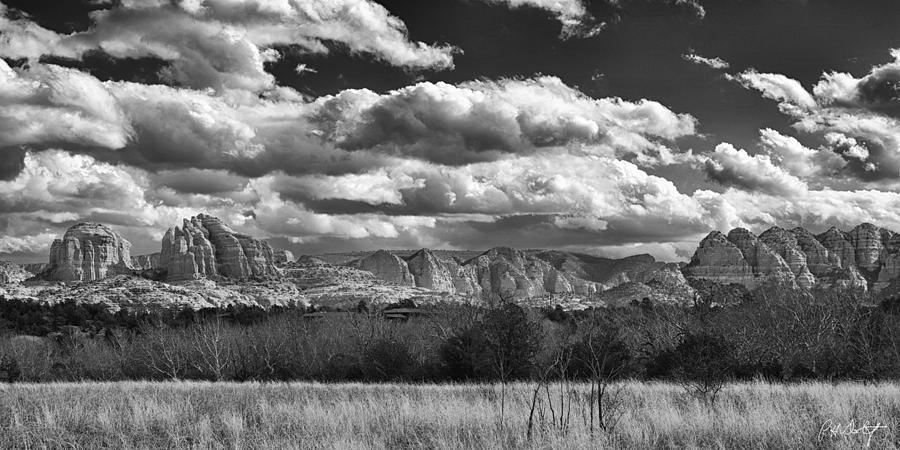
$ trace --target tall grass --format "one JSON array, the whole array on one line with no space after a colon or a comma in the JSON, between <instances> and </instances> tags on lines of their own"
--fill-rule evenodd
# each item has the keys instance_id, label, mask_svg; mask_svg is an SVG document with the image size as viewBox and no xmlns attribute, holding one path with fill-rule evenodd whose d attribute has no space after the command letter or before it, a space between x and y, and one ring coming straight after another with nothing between
<instances>
[{"instance_id":1,"label":"tall grass","mask_svg":"<svg viewBox=\"0 0 900 450\"><path fill-rule=\"evenodd\" d=\"M623 382L625 404L617 425L613 430L590 433L580 411L574 411L570 429L565 433L540 423L530 441L526 439L525 429L533 387L525 383L510 385L505 424L501 427L499 415L500 386L478 385L323 384L303 383L284 384L176 382L126 382L122 383L71 383L0 385L0 448L352 448L367 449L430 448L464 449L483 448L767 448L776 449L865 448L866 436L840 436L820 432L824 423L877 422L888 426L872 435L871 448L898 448L900 441L900 386L892 384L818 383L788 385L757 382L728 385L712 406L685 392L680 386L662 383ZM573 386L579 394L587 394L588 386Z\"/></svg>"}]
</instances>

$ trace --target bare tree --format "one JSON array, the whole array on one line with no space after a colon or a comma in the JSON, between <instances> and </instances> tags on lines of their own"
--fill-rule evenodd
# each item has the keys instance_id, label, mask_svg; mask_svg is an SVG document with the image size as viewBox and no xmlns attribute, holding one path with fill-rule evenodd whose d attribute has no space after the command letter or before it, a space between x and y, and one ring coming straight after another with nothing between
<instances>
[{"instance_id":1,"label":"bare tree","mask_svg":"<svg viewBox=\"0 0 900 450\"><path fill-rule=\"evenodd\" d=\"M192 362L195 368L202 373L207 373L215 382L224 379L225 372L229 365L229 350L226 340L226 330L220 317L216 316L213 320L202 322L191 329L190 341L196 355Z\"/></svg>"}]
</instances>

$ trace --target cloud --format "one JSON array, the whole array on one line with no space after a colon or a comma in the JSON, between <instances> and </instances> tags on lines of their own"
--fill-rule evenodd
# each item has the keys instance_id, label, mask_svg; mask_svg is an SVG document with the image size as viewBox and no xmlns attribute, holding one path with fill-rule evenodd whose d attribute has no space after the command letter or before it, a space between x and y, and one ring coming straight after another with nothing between
<instances>
[{"instance_id":1,"label":"cloud","mask_svg":"<svg viewBox=\"0 0 900 450\"><path fill-rule=\"evenodd\" d=\"M118 149L125 145L131 132L129 124L120 106L105 86L95 78L76 70L50 65L36 64L30 67L13 69L5 62L0 59L0 148L26 145L33 146L43 146L64 143L71 145L109 149Z\"/></svg>"},{"instance_id":2,"label":"cloud","mask_svg":"<svg viewBox=\"0 0 900 450\"><path fill-rule=\"evenodd\" d=\"M425 82L380 95L368 90L349 90L317 100L313 120L325 137L340 147L349 150L376 148L385 153L410 156L447 164L460 164L497 159L506 153L529 153L542 147L592 145L583 151L598 151L657 162L671 152L661 143L694 133L696 121L691 115L675 113L657 102L645 100L630 102L615 98L593 99L566 85L556 77L540 77L528 80L475 81L457 85Z\"/></svg>"},{"instance_id":3,"label":"cloud","mask_svg":"<svg viewBox=\"0 0 900 450\"><path fill-rule=\"evenodd\" d=\"M772 156L773 160L778 161L780 166L795 176L815 182L820 177L832 177L838 174L845 167L846 162L830 148L811 149L805 146L794 137L784 135L773 129L768 128L760 130L760 142L763 149Z\"/></svg>"},{"instance_id":4,"label":"cloud","mask_svg":"<svg viewBox=\"0 0 900 450\"><path fill-rule=\"evenodd\" d=\"M900 49L894 49L890 52L895 61L882 65L873 67L867 75L861 78L856 78L849 74L835 72L823 75L822 80L814 87L813 91L820 103L827 106L849 108L857 108L895 118L900 118Z\"/></svg>"},{"instance_id":5,"label":"cloud","mask_svg":"<svg viewBox=\"0 0 900 450\"><path fill-rule=\"evenodd\" d=\"M5 6L1 9L0 32L8 45L0 47L0 56L37 58L43 55L51 55L76 58L91 50L101 50L117 58L157 57L171 63L162 75L171 83L194 88L237 89L255 92L275 88L275 79L264 70L263 63L274 58L271 48L280 45L292 45L308 53L329 53L328 43L339 43L352 53L369 55L398 67L441 70L452 68L454 48L444 45L430 45L409 40L405 24L372 0L300 0L296 1L232 0L186 0L173 2L160 0L123 1L110 9L92 12L93 25L89 30L68 35L60 35L39 27L26 19L9 20Z\"/></svg>"},{"instance_id":6,"label":"cloud","mask_svg":"<svg viewBox=\"0 0 900 450\"><path fill-rule=\"evenodd\" d=\"M9 8L0 2L0 47L3 57L16 59L21 58L28 58L35 59L45 54L55 54L66 57L76 57L76 52L61 46L59 42L63 37L52 31L39 26L27 18L10 19L9 14Z\"/></svg>"},{"instance_id":7,"label":"cloud","mask_svg":"<svg viewBox=\"0 0 900 450\"><path fill-rule=\"evenodd\" d=\"M581 0L481 0L491 4L501 4L511 8L531 7L550 12L562 25L560 38L565 39L576 37L584 38L594 36L602 30L605 24L597 22L595 18L590 14Z\"/></svg>"},{"instance_id":8,"label":"cloud","mask_svg":"<svg viewBox=\"0 0 900 450\"><path fill-rule=\"evenodd\" d=\"M781 111L795 119L794 128L815 138L824 143L814 160L807 160L807 163L822 165L821 172L808 167L804 173L835 173L863 182L884 183L900 179L900 86L900 51L892 50L893 62L873 67L868 74L860 78L846 73L825 73L814 87L811 94L796 81L780 74L763 74L748 70L734 78L747 87L759 90L765 97L778 100ZM838 156L842 162L833 157L827 156L828 152Z\"/></svg>"},{"instance_id":9,"label":"cloud","mask_svg":"<svg viewBox=\"0 0 900 450\"><path fill-rule=\"evenodd\" d=\"M277 171L293 174L316 173L328 174L359 173L410 158L452 165L498 160L513 154L528 155L543 149L564 148L566 152L628 159L645 166L673 163L684 156L670 146L675 139L695 133L696 120L691 115L675 113L659 103L647 100L632 102L614 98L592 99L552 76L521 80L477 81L456 85L425 82L381 94L366 90L349 90L310 101L291 89L281 87L261 96L232 91L223 95L211 91L127 82L102 82L84 72L36 62L16 70L0 62L0 76L7 80L0 88L0 116L6 117L7 133L0 135L0 146L21 162L20 146L59 147L75 152L88 152L104 162L123 163L152 171L186 169L228 170L243 176L256 177ZM7 178L22 166L9 163L4 171ZM112 149L116 152L95 153L96 148Z\"/></svg>"},{"instance_id":10,"label":"cloud","mask_svg":"<svg viewBox=\"0 0 900 450\"><path fill-rule=\"evenodd\" d=\"M783 112L793 115L802 115L804 111L815 109L817 104L812 95L797 81L781 74L765 73L760 73L753 70L748 70L733 77L729 77L736 80L746 87L760 91L764 97L780 101L779 106Z\"/></svg>"},{"instance_id":11,"label":"cloud","mask_svg":"<svg viewBox=\"0 0 900 450\"><path fill-rule=\"evenodd\" d=\"M785 227L802 226L815 230L824 230L831 226L836 226L843 229L849 229L863 222L870 222L892 229L900 229L900 193L874 190L860 190L844 191L827 189L809 190L796 196L786 197L758 194L735 189L731 189L721 194L708 191L698 191L692 196L700 201L717 202L728 209L722 209L722 225L716 229L723 230L736 226L744 226L759 232L775 225Z\"/></svg>"},{"instance_id":12,"label":"cloud","mask_svg":"<svg viewBox=\"0 0 900 450\"><path fill-rule=\"evenodd\" d=\"M682 55L682 58L695 64L704 65L717 70L721 70L729 68L730 64L726 61L718 57L709 58L698 55L691 49L690 52Z\"/></svg>"},{"instance_id":13,"label":"cloud","mask_svg":"<svg viewBox=\"0 0 900 450\"><path fill-rule=\"evenodd\" d=\"M806 191L807 187L804 182L775 165L769 155L749 155L744 149L737 149L729 143L721 143L715 148L714 152L703 158L705 161L704 170L710 178L724 185L737 187L752 192L760 192L780 196L790 197Z\"/></svg>"},{"instance_id":14,"label":"cloud","mask_svg":"<svg viewBox=\"0 0 900 450\"><path fill-rule=\"evenodd\" d=\"M232 192L242 190L249 181L245 178L222 170L196 169L191 169L162 171L151 176L152 183L157 186L170 188L180 193L195 194L215 194Z\"/></svg>"}]
</instances>

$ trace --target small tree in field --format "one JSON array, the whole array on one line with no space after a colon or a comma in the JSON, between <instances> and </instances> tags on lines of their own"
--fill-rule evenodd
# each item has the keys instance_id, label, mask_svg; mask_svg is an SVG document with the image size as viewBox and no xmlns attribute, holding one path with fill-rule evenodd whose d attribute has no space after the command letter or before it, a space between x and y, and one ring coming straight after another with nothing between
<instances>
[{"instance_id":1,"label":"small tree in field","mask_svg":"<svg viewBox=\"0 0 900 450\"><path fill-rule=\"evenodd\" d=\"M2 354L0 357L0 382L14 383L20 378L20 369L17 361L13 356L6 354Z\"/></svg>"},{"instance_id":2,"label":"small tree in field","mask_svg":"<svg viewBox=\"0 0 900 450\"><path fill-rule=\"evenodd\" d=\"M675 355L677 362L677 374L683 386L689 391L700 397L708 404L713 404L718 394L730 377L732 370L732 348L719 336L704 332L685 334L681 341L675 348Z\"/></svg>"},{"instance_id":3,"label":"small tree in field","mask_svg":"<svg viewBox=\"0 0 900 450\"><path fill-rule=\"evenodd\" d=\"M511 302L505 301L489 310L479 325L482 329L485 351L492 373L501 383L501 427L505 416L506 385L510 379L519 378L528 375L531 369L534 357L540 345L540 332L536 324L531 322L522 308Z\"/></svg>"},{"instance_id":4,"label":"small tree in field","mask_svg":"<svg viewBox=\"0 0 900 450\"><path fill-rule=\"evenodd\" d=\"M602 430L607 431L613 428L618 420L620 409L622 405L622 392L614 387L614 382L625 374L629 364L631 356L628 348L621 340L616 330L591 327L582 337L577 348L577 356L589 370L591 383L590 431L594 431L594 407L596 403L596 424Z\"/></svg>"}]
</instances>

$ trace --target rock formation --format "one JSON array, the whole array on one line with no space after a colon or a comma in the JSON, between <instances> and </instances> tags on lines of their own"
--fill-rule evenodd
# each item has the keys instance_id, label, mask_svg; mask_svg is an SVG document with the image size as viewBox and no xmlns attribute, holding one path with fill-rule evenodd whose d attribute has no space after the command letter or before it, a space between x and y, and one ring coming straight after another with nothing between
<instances>
[{"instance_id":1,"label":"rock formation","mask_svg":"<svg viewBox=\"0 0 900 450\"><path fill-rule=\"evenodd\" d=\"M725 284L735 283L740 284L754 284L754 275L753 269L744 257L742 251L724 235L717 231L713 231L701 241L690 262L683 270L684 274L689 278L706 279Z\"/></svg>"},{"instance_id":2,"label":"rock formation","mask_svg":"<svg viewBox=\"0 0 900 450\"><path fill-rule=\"evenodd\" d=\"M276 265L281 266L291 262L295 261L293 253L288 250L283 249L279 249L274 251L274 258Z\"/></svg>"},{"instance_id":3,"label":"rock formation","mask_svg":"<svg viewBox=\"0 0 900 450\"><path fill-rule=\"evenodd\" d=\"M131 244L117 233L102 224L82 222L70 227L61 239L55 240L51 245L49 265L43 274L47 279L57 281L93 281L117 274L132 273L130 250Z\"/></svg>"},{"instance_id":4,"label":"rock formation","mask_svg":"<svg viewBox=\"0 0 900 450\"><path fill-rule=\"evenodd\" d=\"M797 285L804 288L810 288L815 284L816 279L809 269L805 253L801 249L797 238L795 234L779 227L773 227L768 230L759 236L760 241L782 258L792 273Z\"/></svg>"},{"instance_id":5,"label":"rock formation","mask_svg":"<svg viewBox=\"0 0 900 450\"><path fill-rule=\"evenodd\" d=\"M487 300L504 299L531 298L558 293L570 293L588 295L604 289L603 285L572 276L558 270L549 263L539 258L531 256L520 250L502 247L493 249L465 263L468 266L473 266L476 280L482 291L481 297Z\"/></svg>"},{"instance_id":6,"label":"rock formation","mask_svg":"<svg viewBox=\"0 0 900 450\"><path fill-rule=\"evenodd\" d=\"M31 277L33 275L20 266L9 261L0 261L0 284L12 284L19 283Z\"/></svg>"},{"instance_id":7,"label":"rock formation","mask_svg":"<svg viewBox=\"0 0 900 450\"><path fill-rule=\"evenodd\" d=\"M531 298L560 293L589 295L605 288L602 284L582 279L559 270L545 260L512 248L496 248L464 262L445 257L439 257L432 251L425 249L419 250L405 259L383 249L350 263L350 266L373 273L376 278L402 286L412 286L486 300Z\"/></svg>"},{"instance_id":8,"label":"rock formation","mask_svg":"<svg viewBox=\"0 0 900 450\"><path fill-rule=\"evenodd\" d=\"M164 236L160 256L160 265L167 270L167 280L172 281L180 281L204 278L215 278L222 277L239 280L276 278L282 276L275 264L274 252L269 244L246 235L235 232L216 217L201 214L190 219L185 219L181 227L170 228Z\"/></svg>"},{"instance_id":9,"label":"rock formation","mask_svg":"<svg viewBox=\"0 0 900 450\"><path fill-rule=\"evenodd\" d=\"M137 270L148 270L160 268L160 253L152 253L154 254L140 255L131 257L132 266Z\"/></svg>"},{"instance_id":10,"label":"rock formation","mask_svg":"<svg viewBox=\"0 0 900 450\"><path fill-rule=\"evenodd\" d=\"M850 242L847 235L843 232L832 226L829 230L815 237L826 248L829 253L836 261L839 266L844 268L851 267L856 267L856 262L855 255L856 251L854 247Z\"/></svg>"},{"instance_id":11,"label":"rock formation","mask_svg":"<svg viewBox=\"0 0 900 450\"><path fill-rule=\"evenodd\" d=\"M446 261L438 259L430 250L423 249L406 259L408 269L413 277L416 286L434 290L441 292L455 292L456 290L454 279L459 277L459 265L454 261Z\"/></svg>"},{"instance_id":12,"label":"rock formation","mask_svg":"<svg viewBox=\"0 0 900 450\"><path fill-rule=\"evenodd\" d=\"M687 278L708 280L723 284L738 283L751 290L767 282L805 288L841 288L879 291L900 275L900 238L897 234L870 224L861 224L849 232L843 232L833 227L817 236L802 228L787 230L775 226L757 237L743 228L733 229L726 237L714 230L701 243L690 262L683 270ZM734 252L740 250L740 257Z\"/></svg>"},{"instance_id":13,"label":"rock formation","mask_svg":"<svg viewBox=\"0 0 900 450\"><path fill-rule=\"evenodd\" d=\"M882 239L881 229L869 223L865 223L856 227L847 234L848 239L855 250L854 254L857 268L864 271L871 272L875 272L879 269L885 245Z\"/></svg>"},{"instance_id":14,"label":"rock formation","mask_svg":"<svg viewBox=\"0 0 900 450\"><path fill-rule=\"evenodd\" d=\"M387 282L403 286L415 286L416 282L406 262L402 258L384 250L379 250L372 254L351 263L350 266L355 268L373 273L377 278Z\"/></svg>"}]
</instances>

